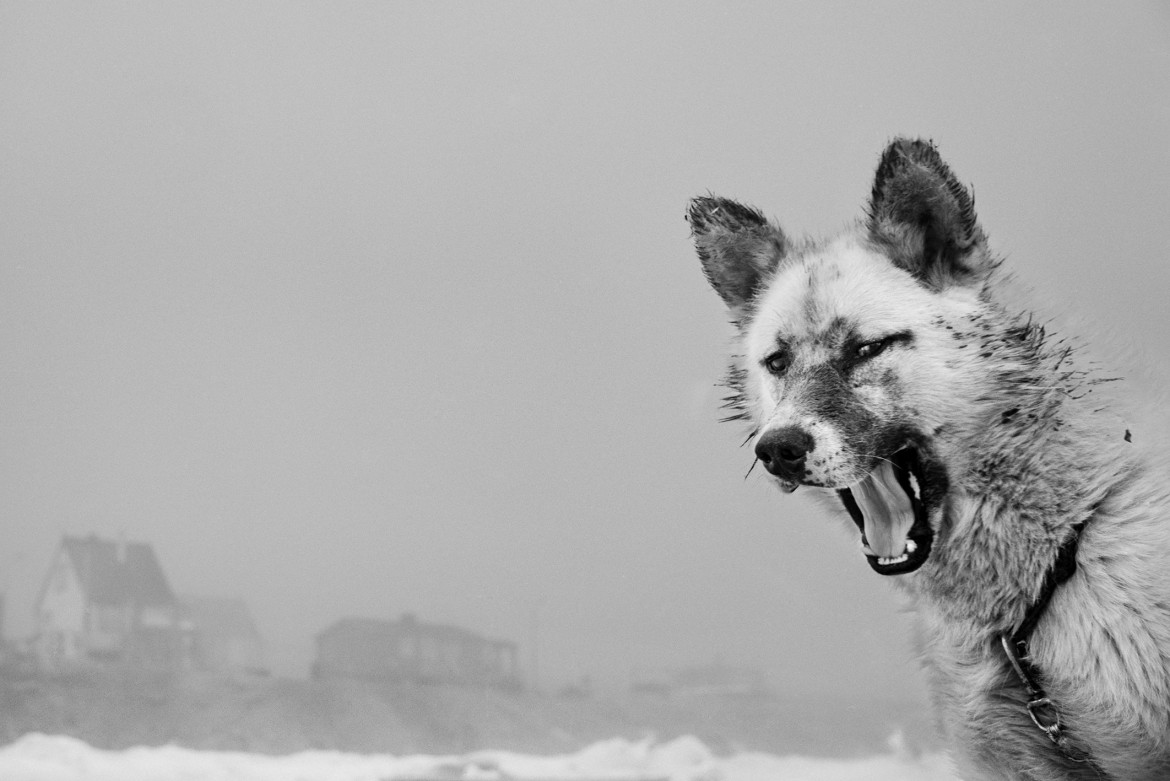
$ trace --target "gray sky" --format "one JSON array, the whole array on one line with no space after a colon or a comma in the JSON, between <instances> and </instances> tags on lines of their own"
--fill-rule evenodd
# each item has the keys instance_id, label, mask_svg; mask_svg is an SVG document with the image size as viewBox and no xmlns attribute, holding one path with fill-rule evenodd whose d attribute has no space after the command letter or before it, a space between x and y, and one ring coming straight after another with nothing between
<instances>
[{"instance_id":1,"label":"gray sky","mask_svg":"<svg viewBox=\"0 0 1170 781\"><path fill-rule=\"evenodd\" d=\"M785 498L748 470L741 428L715 422L728 328L720 300L705 286L682 219L688 197L710 190L758 204L795 233L832 231L860 214L880 149L896 133L933 137L960 177L975 186L980 214L995 246L1026 281L1105 328L1131 333L1153 362L1166 361L1170 194L1170 15L1162 3L914 4L445 4L0 3L0 582L10 589L9 634L28 632L32 598L62 532L152 541L177 591L246 596L258 616L277 672L304 674L314 633L342 615L396 616L403 610L529 644L537 628L546 683L585 673L621 684L634 666L723 660L761 665L779 683L887 693L920 688L893 590L864 563L854 534L799 496Z\"/></svg>"}]
</instances>

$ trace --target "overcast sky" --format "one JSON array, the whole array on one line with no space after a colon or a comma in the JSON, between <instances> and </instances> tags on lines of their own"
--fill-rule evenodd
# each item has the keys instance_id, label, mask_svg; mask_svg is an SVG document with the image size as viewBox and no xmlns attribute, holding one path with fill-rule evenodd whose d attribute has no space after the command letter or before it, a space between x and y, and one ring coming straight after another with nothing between
<instances>
[{"instance_id":1,"label":"overcast sky","mask_svg":"<svg viewBox=\"0 0 1170 781\"><path fill-rule=\"evenodd\" d=\"M541 678L549 686L582 674L623 684L634 668L721 660L765 667L777 683L885 693L921 689L894 590L868 568L845 524L751 476L741 427L718 423L718 382L731 329L699 270L682 216L689 197L709 190L760 205L793 233L833 231L860 215L880 149L897 133L932 137L961 179L974 185L982 222L1010 267L1068 309L1129 335L1154 363L1167 360L1170 240L1170 13L1162 3L859 4L7 3L0 11L0 581L9 590L8 635L29 632L33 597L63 532L151 541L177 592L245 596L256 614L278 673L305 674L315 633L344 615L397 617L403 610L522 643L525 661L539 636Z\"/></svg>"}]
</instances>

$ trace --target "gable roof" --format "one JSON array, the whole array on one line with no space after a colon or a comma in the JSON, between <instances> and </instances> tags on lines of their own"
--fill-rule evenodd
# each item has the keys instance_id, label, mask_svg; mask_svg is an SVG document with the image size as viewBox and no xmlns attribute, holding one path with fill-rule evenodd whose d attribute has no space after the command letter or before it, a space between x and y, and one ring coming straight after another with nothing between
<instances>
[{"instance_id":1,"label":"gable roof","mask_svg":"<svg viewBox=\"0 0 1170 781\"><path fill-rule=\"evenodd\" d=\"M168 606L174 603L174 596L152 548L148 543L119 543L92 535L83 538L63 536L61 546L72 564L84 591L93 604L118 605L128 603L143 606Z\"/></svg>"}]
</instances>

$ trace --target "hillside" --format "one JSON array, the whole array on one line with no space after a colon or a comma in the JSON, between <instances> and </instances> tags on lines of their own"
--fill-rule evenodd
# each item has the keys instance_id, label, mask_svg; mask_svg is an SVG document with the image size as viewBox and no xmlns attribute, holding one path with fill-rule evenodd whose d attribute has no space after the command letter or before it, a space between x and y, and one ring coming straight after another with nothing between
<instances>
[{"instance_id":1,"label":"hillside","mask_svg":"<svg viewBox=\"0 0 1170 781\"><path fill-rule=\"evenodd\" d=\"M890 736L900 730L914 749L930 746L929 727L915 705L907 703L873 703L864 708L852 702L788 701L781 697L641 696L619 699L550 696L488 689L365 682L354 680L302 680L271 678L175 677L90 672L66 677L0 679L0 741L7 743L29 732L71 735L97 747L112 748L173 743L194 748L234 749L265 753L285 753L311 748L394 753L456 753L483 748L545 753L570 752L601 738L654 736L663 740L690 733L718 751L741 749L848 757L885 750Z\"/></svg>"}]
</instances>

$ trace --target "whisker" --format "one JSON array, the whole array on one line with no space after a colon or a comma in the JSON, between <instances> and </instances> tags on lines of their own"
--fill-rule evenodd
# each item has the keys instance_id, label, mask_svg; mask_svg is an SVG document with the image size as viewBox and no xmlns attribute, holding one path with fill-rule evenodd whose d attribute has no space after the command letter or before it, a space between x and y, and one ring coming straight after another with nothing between
<instances>
[{"instance_id":1,"label":"whisker","mask_svg":"<svg viewBox=\"0 0 1170 781\"><path fill-rule=\"evenodd\" d=\"M862 454L859 458L866 459L874 459L879 461L883 461L893 466L897 466L891 459L879 456L871 453L872 454Z\"/></svg>"},{"instance_id":2,"label":"whisker","mask_svg":"<svg viewBox=\"0 0 1170 781\"><path fill-rule=\"evenodd\" d=\"M753 461L744 477L745 482L750 475L759 460L757 456Z\"/></svg>"}]
</instances>

